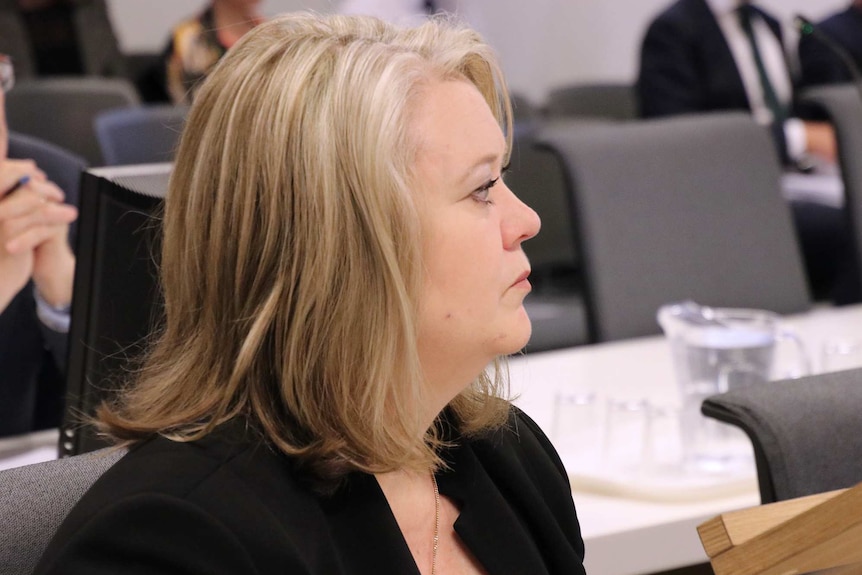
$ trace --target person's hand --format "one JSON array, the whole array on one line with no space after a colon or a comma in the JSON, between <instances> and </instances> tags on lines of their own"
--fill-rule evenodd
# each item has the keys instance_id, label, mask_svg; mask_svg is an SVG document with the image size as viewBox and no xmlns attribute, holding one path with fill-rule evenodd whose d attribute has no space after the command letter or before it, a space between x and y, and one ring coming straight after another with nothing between
<instances>
[{"instance_id":1,"label":"person's hand","mask_svg":"<svg viewBox=\"0 0 862 575\"><path fill-rule=\"evenodd\" d=\"M68 224L77 217L77 211L74 207L63 204L63 192L47 179L32 161L6 160L0 162L0 247L0 312L4 309L15 295L23 288L32 277L43 298L50 304L56 306L68 304L71 299L74 258L67 244ZM31 177L28 183L12 193L6 193L25 175Z\"/></svg>"},{"instance_id":2,"label":"person's hand","mask_svg":"<svg viewBox=\"0 0 862 575\"><path fill-rule=\"evenodd\" d=\"M807 152L814 154L832 163L837 162L837 144L833 127L828 122L816 122L806 121L804 123L807 146Z\"/></svg>"}]
</instances>

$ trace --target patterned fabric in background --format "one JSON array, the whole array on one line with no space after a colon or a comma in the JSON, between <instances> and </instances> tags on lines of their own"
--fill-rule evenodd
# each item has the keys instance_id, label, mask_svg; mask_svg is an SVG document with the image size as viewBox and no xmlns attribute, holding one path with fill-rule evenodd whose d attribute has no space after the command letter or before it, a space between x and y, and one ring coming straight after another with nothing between
<instances>
[{"instance_id":1,"label":"patterned fabric in background","mask_svg":"<svg viewBox=\"0 0 862 575\"><path fill-rule=\"evenodd\" d=\"M199 84L212 68L225 53L229 47L222 44L214 25L211 7L198 16L184 21L174 27L166 55L166 74L167 90L172 101L177 104L189 104Z\"/></svg>"}]
</instances>

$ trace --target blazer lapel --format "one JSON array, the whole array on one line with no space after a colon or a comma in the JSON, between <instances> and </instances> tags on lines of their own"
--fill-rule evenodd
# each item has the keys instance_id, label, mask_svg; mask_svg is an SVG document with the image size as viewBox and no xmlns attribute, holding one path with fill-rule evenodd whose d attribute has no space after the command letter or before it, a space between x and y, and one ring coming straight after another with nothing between
<instances>
[{"instance_id":1,"label":"blazer lapel","mask_svg":"<svg viewBox=\"0 0 862 575\"><path fill-rule=\"evenodd\" d=\"M702 42L703 52L702 56L704 69L711 71L707 79L709 86L706 93L715 94L716 101L711 102L710 109L727 109L731 108L750 109L750 105L744 85L733 55L715 16L705 0L689 0L692 16L695 22L695 27L702 35Z\"/></svg>"},{"instance_id":2,"label":"blazer lapel","mask_svg":"<svg viewBox=\"0 0 862 575\"><path fill-rule=\"evenodd\" d=\"M369 573L393 573L408 575L421 575L418 569L382 491L374 476L356 472L350 475L347 481L333 498L322 500L322 505L328 517L335 546L341 556L344 573L363 575Z\"/></svg>"}]
</instances>

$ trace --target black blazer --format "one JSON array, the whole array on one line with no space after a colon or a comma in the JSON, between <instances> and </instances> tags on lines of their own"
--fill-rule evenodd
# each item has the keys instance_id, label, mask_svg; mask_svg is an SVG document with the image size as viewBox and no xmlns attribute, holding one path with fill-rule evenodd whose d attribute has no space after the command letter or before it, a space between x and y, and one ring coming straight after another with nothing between
<instances>
[{"instance_id":1,"label":"black blazer","mask_svg":"<svg viewBox=\"0 0 862 575\"><path fill-rule=\"evenodd\" d=\"M799 53L802 70L802 83L807 86L822 84L849 82L853 80L853 75L844 62L837 56L818 38L811 36L802 36L799 45ZM820 31L844 49L858 68L862 69L862 9L852 6L830 17L818 24Z\"/></svg>"},{"instance_id":2,"label":"black blazer","mask_svg":"<svg viewBox=\"0 0 862 575\"><path fill-rule=\"evenodd\" d=\"M35 571L39 574L162 574L167 573L248 574L419 574L418 570L384 496L373 476L354 472L334 496L322 496L311 490L294 461L266 446L238 420L221 426L213 435L194 443L176 443L160 438L140 444L103 475L66 518ZM454 529L490 575L515 574L583 574L584 548L565 470L549 442L533 421L515 409L507 426L485 439L457 440L457 445L442 453L452 469L437 474L440 492L454 500L462 510Z\"/></svg>"},{"instance_id":3,"label":"black blazer","mask_svg":"<svg viewBox=\"0 0 862 575\"><path fill-rule=\"evenodd\" d=\"M646 118L715 111L751 109L743 82L730 49L715 17L705 0L678 0L658 16L650 25L642 43L640 58L640 69L636 87L641 114ZM786 158L786 148L782 125L774 125L772 132L782 158ZM779 22L757 8L758 12L781 43L782 36Z\"/></svg>"}]
</instances>

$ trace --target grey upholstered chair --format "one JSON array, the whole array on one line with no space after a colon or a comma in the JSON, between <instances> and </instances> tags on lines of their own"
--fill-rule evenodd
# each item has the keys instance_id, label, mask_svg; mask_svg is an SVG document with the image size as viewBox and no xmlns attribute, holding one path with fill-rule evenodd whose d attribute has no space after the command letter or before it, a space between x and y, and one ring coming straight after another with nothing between
<instances>
[{"instance_id":1,"label":"grey upholstered chair","mask_svg":"<svg viewBox=\"0 0 862 575\"><path fill-rule=\"evenodd\" d=\"M44 171L50 180L59 186L65 193L67 202L77 204L78 194L82 172L87 168L87 161L82 157L54 144L28 135L12 132L9 136L9 145L8 154L10 158L27 159L35 160L40 169Z\"/></svg>"},{"instance_id":2,"label":"grey upholstered chair","mask_svg":"<svg viewBox=\"0 0 862 575\"><path fill-rule=\"evenodd\" d=\"M851 486L862 481L862 419L859 415L859 407L862 403L862 370L857 369L746 387L709 398L703 403L702 410L705 415L742 428L753 442L762 503L768 503Z\"/></svg>"},{"instance_id":3,"label":"grey upholstered chair","mask_svg":"<svg viewBox=\"0 0 862 575\"><path fill-rule=\"evenodd\" d=\"M841 172L845 190L846 206L854 241L855 254L859 269L862 269L862 90L852 84L812 88L804 92L801 99L804 104L818 109L825 113L835 128Z\"/></svg>"},{"instance_id":4,"label":"grey upholstered chair","mask_svg":"<svg viewBox=\"0 0 862 575\"><path fill-rule=\"evenodd\" d=\"M108 448L82 455L0 471L0 575L25 575L31 573L50 540L70 510L97 479L126 453L124 449Z\"/></svg>"},{"instance_id":5,"label":"grey upholstered chair","mask_svg":"<svg viewBox=\"0 0 862 575\"><path fill-rule=\"evenodd\" d=\"M6 96L6 110L10 129L46 140L82 156L92 165L102 165L102 157L93 126L93 118L100 112L107 109L140 105L140 99L133 85L127 80L116 78L88 77L64 77L48 79L36 79L19 82Z\"/></svg>"},{"instance_id":6,"label":"grey upholstered chair","mask_svg":"<svg viewBox=\"0 0 862 575\"><path fill-rule=\"evenodd\" d=\"M188 107L169 105L152 105L146 106L113 109L99 113L95 119L95 129L104 162L108 166L153 163L160 163L173 161L180 134L188 112Z\"/></svg>"},{"instance_id":7,"label":"grey upholstered chair","mask_svg":"<svg viewBox=\"0 0 862 575\"><path fill-rule=\"evenodd\" d=\"M725 113L640 122L550 126L541 133L541 144L559 156L564 164L570 193L578 259L583 275L591 341L598 342L660 333L654 314L662 304L689 299L711 306L764 308L780 313L801 312L810 306L807 284L789 208L779 193L779 163L768 133L744 113Z\"/></svg>"},{"instance_id":8,"label":"grey upholstered chair","mask_svg":"<svg viewBox=\"0 0 862 575\"><path fill-rule=\"evenodd\" d=\"M584 305L578 283L578 266L572 231L563 166L557 156L535 146L536 135L541 129L541 122L535 118L531 121L518 121L515 126L513 148L510 160L510 169L505 178L507 185L528 205L538 213L542 221L542 232L522 245L531 263L534 291L526 298L525 307L533 325L533 334L525 351L534 352L569 347L586 343L587 335Z\"/></svg>"},{"instance_id":9,"label":"grey upholstered chair","mask_svg":"<svg viewBox=\"0 0 862 575\"><path fill-rule=\"evenodd\" d=\"M638 118L637 102L634 88L631 84L619 83L604 83L602 84L587 84L567 86L554 89L548 95L543 109L546 116L550 118L564 117L601 118L609 120L634 120Z\"/></svg>"}]
</instances>

